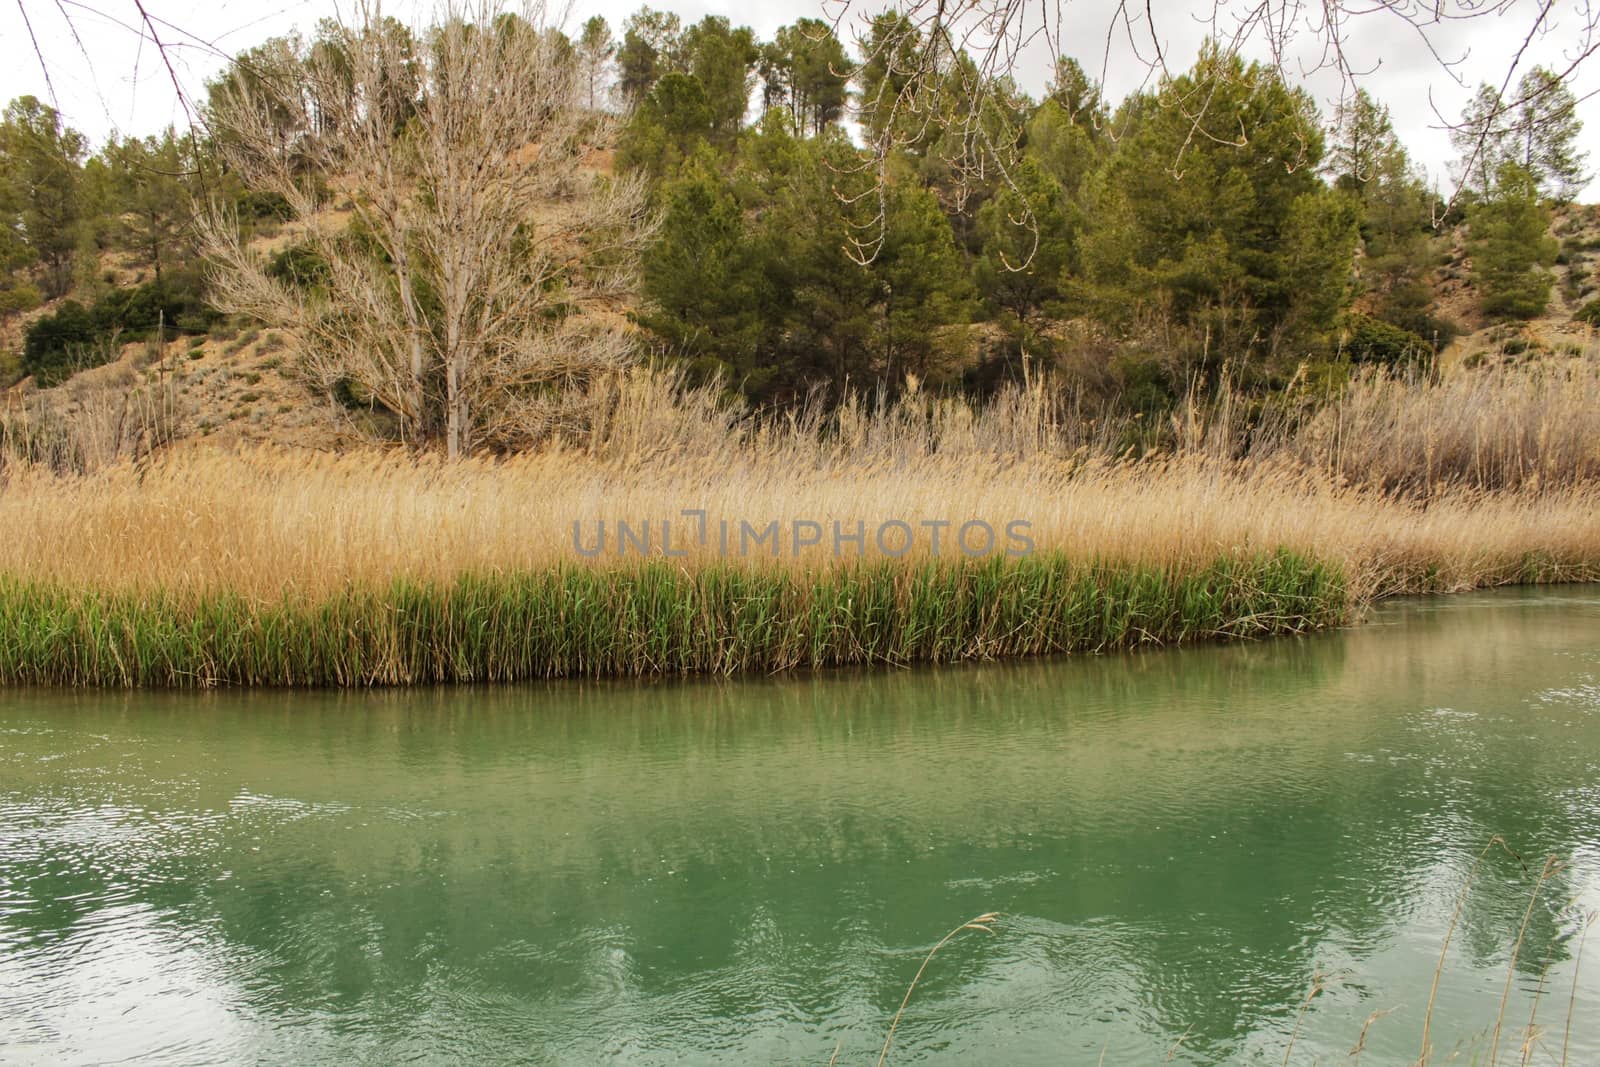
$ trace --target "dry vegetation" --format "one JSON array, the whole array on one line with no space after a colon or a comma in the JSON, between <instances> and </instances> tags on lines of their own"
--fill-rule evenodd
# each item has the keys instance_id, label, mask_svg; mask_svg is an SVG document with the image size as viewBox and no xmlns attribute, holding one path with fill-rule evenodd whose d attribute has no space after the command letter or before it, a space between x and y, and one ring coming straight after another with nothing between
<instances>
[{"instance_id":1,"label":"dry vegetation","mask_svg":"<svg viewBox=\"0 0 1600 1067\"><path fill-rule=\"evenodd\" d=\"M52 629L89 654L33 676L23 668L46 644L0 648L0 672L43 680L365 682L623 671L773 669L792 665L1016 654L1296 630L1338 622L1375 597L1520 582L1600 578L1600 362L1592 358L1450 374L1442 380L1362 378L1324 406L1255 413L1246 430L1236 396L1194 406L1159 429L1132 418L1081 418L1072 399L1039 383L1005 392L987 406L924 396L780 418L752 417L666 375L641 370L608 378L547 448L511 457L458 461L371 450L339 454L264 448L228 450L183 444L76 476L13 460L0 493L0 574L11 582L11 634ZM303 672L285 660L223 664L213 646L227 634L275 630L366 634ZM1028 523L1036 558L962 559L950 550L954 530L969 519ZM906 556L891 559L875 547L872 530L898 519L920 531ZM616 552L616 521L652 527L652 561ZM154 660L125 650L138 626L118 614L161 616ZM783 544L740 551L739 523L779 522ZM685 508L734 525L726 553L714 533L696 544ZM835 561L831 527L867 528L865 555L849 541ZM576 552L574 523L591 549L601 520L614 532L599 558ZM516 650L465 652L505 628L520 634ZM794 521L815 521L822 544L793 551ZM921 522L951 521L937 561ZM682 558L661 557L661 521L671 521ZM428 635L388 633L409 610ZM1129 442L1168 444L1136 456Z\"/></svg>"},{"instance_id":2,"label":"dry vegetation","mask_svg":"<svg viewBox=\"0 0 1600 1067\"><path fill-rule=\"evenodd\" d=\"M1076 419L1069 401L1039 385L1009 392L982 410L959 400L913 398L888 406L850 405L830 415L748 420L710 395L644 372L617 378L595 396L578 440L510 458L480 458L457 464L377 450L332 454L274 449L174 448L151 460L64 478L40 466L12 465L0 501L0 573L84 586L236 591L267 599L287 592L314 597L396 577L446 581L463 572L521 571L574 562L573 522L592 544L596 521L677 521L685 508L704 508L712 519L821 523L984 519L999 529L1013 519L1027 520L1040 550L1072 557L1184 569L1226 554L1284 548L1341 566L1362 598L1420 589L1459 589L1522 579L1532 559L1560 574L1588 574L1600 561L1600 525L1594 481L1600 462L1600 364L1575 360L1558 366L1454 375L1437 384L1366 378L1295 428L1237 458L1238 432L1226 405L1195 411L1166 429L1184 447L1139 458L1118 454L1136 421ZM830 556L828 539L793 561L786 545L779 564L809 569ZM690 545L687 566L703 565L718 547Z\"/></svg>"}]
</instances>

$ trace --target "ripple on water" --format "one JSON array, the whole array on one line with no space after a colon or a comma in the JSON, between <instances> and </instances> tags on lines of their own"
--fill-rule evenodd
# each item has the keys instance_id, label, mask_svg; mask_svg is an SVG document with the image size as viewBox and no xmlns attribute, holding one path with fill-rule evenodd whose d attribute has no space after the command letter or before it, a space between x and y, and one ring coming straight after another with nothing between
<instances>
[{"instance_id":1,"label":"ripple on water","mask_svg":"<svg viewBox=\"0 0 1600 1067\"><path fill-rule=\"evenodd\" d=\"M1500 832L1526 857L1573 856L1530 923L1527 959L1552 959L1551 988L1571 989L1576 910L1600 907L1600 696L1593 682L1600 616L1562 614L1559 596L1534 611L1427 610L1388 626L1307 640L1160 655L700 686L585 686L353 695L233 696L125 698L0 708L0 1060L327 1063L373 1060L752 1063L874 1059L908 982L938 938L965 917L1000 910L994 934L963 933L932 962L897 1034L895 1062L1151 1063L1279 1062L1307 991L1320 974L1327 987L1307 1008L1296 1048L1342 1063L1371 1011L1401 1006L1372 1027L1368 1062L1409 1062L1440 946L1482 844ZM1497 853L1485 861L1453 940L1434 1026L1448 1044L1494 1015L1529 888L1518 862ZM1577 1018L1600 1018L1600 968L1578 979ZM1511 1010L1525 1020L1538 975L1518 972ZM1575 1062L1600 1062L1599 1034L1587 1034Z\"/></svg>"}]
</instances>

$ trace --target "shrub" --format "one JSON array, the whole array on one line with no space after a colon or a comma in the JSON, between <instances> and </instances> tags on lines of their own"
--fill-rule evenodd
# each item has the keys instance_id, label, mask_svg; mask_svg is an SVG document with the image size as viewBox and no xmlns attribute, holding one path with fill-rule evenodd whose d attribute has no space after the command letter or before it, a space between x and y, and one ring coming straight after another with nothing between
<instances>
[{"instance_id":1,"label":"shrub","mask_svg":"<svg viewBox=\"0 0 1600 1067\"><path fill-rule=\"evenodd\" d=\"M1357 313L1349 316L1344 349L1352 362L1395 366L1413 362L1431 356L1434 351L1432 344L1419 334L1373 317Z\"/></svg>"},{"instance_id":2,"label":"shrub","mask_svg":"<svg viewBox=\"0 0 1600 1067\"><path fill-rule=\"evenodd\" d=\"M236 201L239 218L257 221L273 220L278 221L288 221L294 218L294 210L287 200L279 194L270 192L250 191L241 194Z\"/></svg>"},{"instance_id":3,"label":"shrub","mask_svg":"<svg viewBox=\"0 0 1600 1067\"><path fill-rule=\"evenodd\" d=\"M75 300L65 300L54 314L40 317L26 330L21 368L25 374L31 374L39 386L50 386L62 381L77 369L81 356L100 335L94 315Z\"/></svg>"},{"instance_id":4,"label":"shrub","mask_svg":"<svg viewBox=\"0 0 1600 1067\"><path fill-rule=\"evenodd\" d=\"M275 253L270 259L265 271L268 276L301 289L312 288L325 282L330 271L327 259L306 244L293 244Z\"/></svg>"},{"instance_id":5,"label":"shrub","mask_svg":"<svg viewBox=\"0 0 1600 1067\"><path fill-rule=\"evenodd\" d=\"M0 288L0 319L21 312L31 310L39 305L44 300L41 291L30 283L23 282L10 286Z\"/></svg>"},{"instance_id":6,"label":"shrub","mask_svg":"<svg viewBox=\"0 0 1600 1067\"><path fill-rule=\"evenodd\" d=\"M174 273L160 281L110 291L87 310L76 301L66 301L54 314L43 316L30 325L25 335L23 369L41 385L56 385L74 372L113 359L115 342L149 340L163 323L170 334L204 334L219 317L206 303L198 273Z\"/></svg>"}]
</instances>

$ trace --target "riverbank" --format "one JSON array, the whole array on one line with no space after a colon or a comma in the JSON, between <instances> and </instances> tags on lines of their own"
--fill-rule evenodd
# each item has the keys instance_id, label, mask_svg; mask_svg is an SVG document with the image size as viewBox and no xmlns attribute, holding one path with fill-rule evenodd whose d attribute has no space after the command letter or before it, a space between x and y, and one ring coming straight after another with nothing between
<instances>
[{"instance_id":1,"label":"riverbank","mask_svg":"<svg viewBox=\"0 0 1600 1067\"><path fill-rule=\"evenodd\" d=\"M1600 579L1600 459L1593 422L1600 400L1600 362L1587 360L1430 379L1362 378L1326 405L1237 419L1237 397L1182 412L1154 433L1134 415L1109 424L1071 411L1069 399L1038 385L1004 392L988 405L912 395L874 409L851 403L818 417L756 420L721 406L712 394L646 376L623 379L584 434L527 454L454 463L392 451L171 448L144 462L63 473L14 457L0 469L0 682L88 685L361 685L739 671L1028 655L1294 632L1353 621L1375 599L1401 594Z\"/></svg>"},{"instance_id":2,"label":"riverbank","mask_svg":"<svg viewBox=\"0 0 1600 1067\"><path fill-rule=\"evenodd\" d=\"M1592 491L1461 492L1413 502L1276 465L1242 468L1195 457L1109 463L1058 458L928 457L897 464L777 469L679 462L647 478L637 469L560 453L450 466L396 455L309 456L251 452L174 454L146 467L117 467L79 478L15 471L0 500L0 683L96 686L373 685L511 681L547 677L737 672L1023 656L1300 632L1350 622L1374 599L1397 594L1600 578L1600 503Z\"/></svg>"},{"instance_id":3,"label":"riverbank","mask_svg":"<svg viewBox=\"0 0 1600 1067\"><path fill-rule=\"evenodd\" d=\"M563 566L547 571L461 577L447 584L397 582L314 601L258 602L225 591L184 599L168 594L85 592L40 585L0 584L0 679L9 684L160 687L228 685L369 686L665 674L771 672L799 668L987 659L1290 633L1333 625L1345 617L1347 602L1339 572L1291 553L1219 559L1187 575L1149 567L1082 564L1058 554L976 563L866 564L807 573L711 565L687 571L658 562L622 567Z\"/></svg>"}]
</instances>

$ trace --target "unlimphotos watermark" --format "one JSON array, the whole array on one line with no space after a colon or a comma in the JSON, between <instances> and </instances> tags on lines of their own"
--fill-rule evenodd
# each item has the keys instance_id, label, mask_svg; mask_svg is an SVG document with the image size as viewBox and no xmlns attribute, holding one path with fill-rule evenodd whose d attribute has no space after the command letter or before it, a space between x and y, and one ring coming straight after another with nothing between
<instances>
[{"instance_id":1,"label":"unlimphotos watermark","mask_svg":"<svg viewBox=\"0 0 1600 1067\"><path fill-rule=\"evenodd\" d=\"M572 548L583 558L642 556L686 558L694 547L713 550L719 557L785 556L799 557L809 552L830 553L832 557L865 556L872 551L896 559L923 547L932 557L949 556L980 558L998 554L1015 557L1033 554L1030 520L1010 519L999 528L984 519L887 519L870 526L865 520L824 522L811 519L771 520L755 523L745 519L712 519L706 509L683 509L678 519L593 521L587 535L581 519L572 523Z\"/></svg>"}]
</instances>

